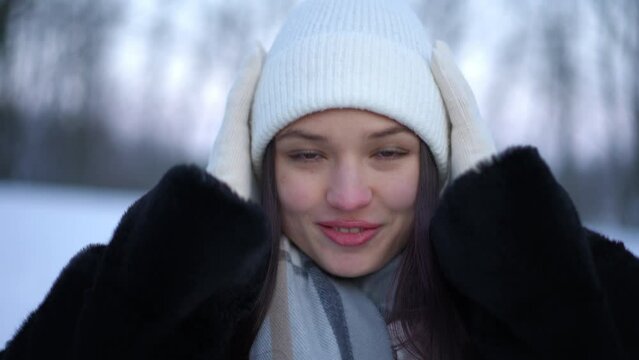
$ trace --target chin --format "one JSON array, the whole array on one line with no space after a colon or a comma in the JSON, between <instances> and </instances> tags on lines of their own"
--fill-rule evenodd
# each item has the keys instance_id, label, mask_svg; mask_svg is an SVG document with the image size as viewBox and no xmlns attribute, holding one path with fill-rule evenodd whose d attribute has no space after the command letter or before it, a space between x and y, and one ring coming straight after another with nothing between
<instances>
[{"instance_id":1,"label":"chin","mask_svg":"<svg viewBox=\"0 0 639 360\"><path fill-rule=\"evenodd\" d=\"M315 261L323 270L334 276L348 278L354 278L368 275L377 271L385 265L376 261L371 261L371 259L358 259L351 255L345 256L333 255L328 259L322 259L322 261Z\"/></svg>"}]
</instances>

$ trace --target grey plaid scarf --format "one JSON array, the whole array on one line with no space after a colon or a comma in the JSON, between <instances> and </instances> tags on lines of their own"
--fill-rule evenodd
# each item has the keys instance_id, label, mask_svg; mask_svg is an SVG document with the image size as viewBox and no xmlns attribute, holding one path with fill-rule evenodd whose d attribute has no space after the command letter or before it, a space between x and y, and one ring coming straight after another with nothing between
<instances>
[{"instance_id":1,"label":"grey plaid scarf","mask_svg":"<svg viewBox=\"0 0 639 360\"><path fill-rule=\"evenodd\" d=\"M318 268L310 259L283 237L282 242L275 293L269 312L259 331L250 353L250 359L285 359L289 360L338 359L344 360L363 359L393 359L390 339L386 324L381 314L385 311L385 302L397 259L372 276L355 279L341 279L330 276Z\"/></svg>"}]
</instances>

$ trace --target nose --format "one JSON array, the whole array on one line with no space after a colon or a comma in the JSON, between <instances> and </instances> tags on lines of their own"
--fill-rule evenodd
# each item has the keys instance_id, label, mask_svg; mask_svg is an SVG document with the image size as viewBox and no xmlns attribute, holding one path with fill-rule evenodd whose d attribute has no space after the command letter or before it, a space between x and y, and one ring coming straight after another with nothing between
<instances>
[{"instance_id":1,"label":"nose","mask_svg":"<svg viewBox=\"0 0 639 360\"><path fill-rule=\"evenodd\" d=\"M343 211L350 211L359 209L368 205L372 199L372 190L365 180L365 177L361 170L351 164L351 166L345 165L337 168L331 177L326 196L327 201L330 206Z\"/></svg>"}]
</instances>

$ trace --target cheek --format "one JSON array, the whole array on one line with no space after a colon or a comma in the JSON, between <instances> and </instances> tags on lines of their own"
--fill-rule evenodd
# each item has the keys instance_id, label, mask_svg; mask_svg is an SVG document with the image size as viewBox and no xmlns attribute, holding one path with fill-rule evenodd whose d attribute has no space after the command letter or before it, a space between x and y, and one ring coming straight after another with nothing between
<instances>
[{"instance_id":1,"label":"cheek","mask_svg":"<svg viewBox=\"0 0 639 360\"><path fill-rule=\"evenodd\" d=\"M412 211L416 200L419 175L417 168L417 164L414 166L408 167L403 171L399 171L384 179L379 188L385 204L390 210L399 212Z\"/></svg>"},{"instance_id":2,"label":"cheek","mask_svg":"<svg viewBox=\"0 0 639 360\"><path fill-rule=\"evenodd\" d=\"M280 168L279 171L276 167L276 179L279 198L282 209L285 213L302 213L311 209L319 200L321 191L321 187L313 177L305 176Z\"/></svg>"}]
</instances>

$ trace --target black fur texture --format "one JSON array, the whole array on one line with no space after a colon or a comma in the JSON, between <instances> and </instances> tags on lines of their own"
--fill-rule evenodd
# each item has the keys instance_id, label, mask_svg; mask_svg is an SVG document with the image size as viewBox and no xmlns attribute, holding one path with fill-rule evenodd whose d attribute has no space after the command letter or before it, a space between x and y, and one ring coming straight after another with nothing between
<instances>
[{"instance_id":1,"label":"black fur texture","mask_svg":"<svg viewBox=\"0 0 639 360\"><path fill-rule=\"evenodd\" d=\"M71 259L69 263L63 270L40 306L24 322L14 338L8 343L4 353L0 355L0 359L68 359L70 350L73 344L73 335L75 331L75 322L82 308L85 294L93 284L94 275L106 245L91 245L82 250Z\"/></svg>"},{"instance_id":2,"label":"black fur texture","mask_svg":"<svg viewBox=\"0 0 639 360\"><path fill-rule=\"evenodd\" d=\"M241 200L225 185L195 166L179 166L170 170L155 187L130 207L119 224L109 245L89 248L75 257L63 272L43 304L29 319L15 338L8 345L4 360L50 358L97 359L228 359L229 344L238 324L250 314L263 282L269 251L265 218L259 207ZM43 346L51 343L50 350Z\"/></svg>"},{"instance_id":3,"label":"black fur texture","mask_svg":"<svg viewBox=\"0 0 639 360\"><path fill-rule=\"evenodd\" d=\"M639 359L639 259L629 252L621 242L612 241L593 231L586 230L598 276L609 303L621 344L622 344L628 359Z\"/></svg>"},{"instance_id":4,"label":"black fur texture","mask_svg":"<svg viewBox=\"0 0 639 360\"><path fill-rule=\"evenodd\" d=\"M639 358L635 345L629 342L638 327L636 311L629 301L638 301L639 277L636 259L620 245L599 244L593 248L589 238L594 235L583 228L572 202L534 148L523 147L512 149L458 178L445 192L431 224L431 235L436 254L445 277L459 297L458 305L470 336L482 359L558 359L562 358L613 359ZM633 313L635 323L623 325L613 313ZM610 294L624 285L630 286L633 297L625 298L620 294Z\"/></svg>"}]
</instances>

